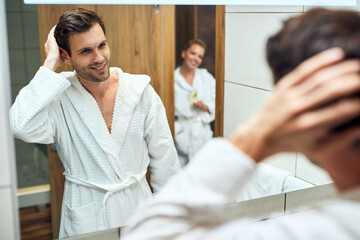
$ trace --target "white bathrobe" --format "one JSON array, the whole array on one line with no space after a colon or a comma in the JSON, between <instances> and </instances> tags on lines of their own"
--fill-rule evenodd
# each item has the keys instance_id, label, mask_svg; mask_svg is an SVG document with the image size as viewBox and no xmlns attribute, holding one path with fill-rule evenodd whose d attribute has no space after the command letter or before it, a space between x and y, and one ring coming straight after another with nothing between
<instances>
[{"instance_id":1,"label":"white bathrobe","mask_svg":"<svg viewBox=\"0 0 360 240\"><path fill-rule=\"evenodd\" d=\"M175 125L175 138L176 146L182 166L185 165L206 142L212 138L213 134L210 124L215 118L215 78L205 69L196 69L192 86L187 83L180 73L180 66L175 71L174 75L175 81L175 114L176 118ZM208 106L210 113L202 111L192 106L193 103L189 100L192 90L197 90L197 101L201 101Z\"/></svg>"},{"instance_id":2,"label":"white bathrobe","mask_svg":"<svg viewBox=\"0 0 360 240\"><path fill-rule=\"evenodd\" d=\"M315 187L315 185L293 176L290 172L277 168L265 163L259 163L256 170L243 189L239 193L236 198L236 202L240 202L274 195L302 189L306 188Z\"/></svg>"},{"instance_id":3,"label":"white bathrobe","mask_svg":"<svg viewBox=\"0 0 360 240\"><path fill-rule=\"evenodd\" d=\"M279 216L266 221L257 221L240 217L230 221L223 210L225 204L232 202L238 193L242 191L256 169L256 163L226 140L218 139L209 142L195 157L188 167L170 181L147 207L141 210L129 225L130 226L122 235L121 240L150 240L154 239L171 240L279 240L360 240L360 187L349 191L335 199L319 204L312 210L298 213Z\"/></svg>"},{"instance_id":4,"label":"white bathrobe","mask_svg":"<svg viewBox=\"0 0 360 240\"><path fill-rule=\"evenodd\" d=\"M180 167L162 103L159 97L149 84L150 78L144 75L133 75L124 73L118 68L110 68L119 73L119 82L114 109L111 134L109 132L96 101L90 93L81 85L74 72L65 72L58 74L44 67L40 67L32 81L24 88L20 92L10 111L11 123L15 136L26 142L33 142L47 144L55 143L61 160L65 169L64 174L66 178L62 208L60 232L60 238L102 230L125 225L136 208L146 200L153 197L145 176L148 166L151 172L151 185L156 193L165 183Z\"/></svg>"}]
</instances>

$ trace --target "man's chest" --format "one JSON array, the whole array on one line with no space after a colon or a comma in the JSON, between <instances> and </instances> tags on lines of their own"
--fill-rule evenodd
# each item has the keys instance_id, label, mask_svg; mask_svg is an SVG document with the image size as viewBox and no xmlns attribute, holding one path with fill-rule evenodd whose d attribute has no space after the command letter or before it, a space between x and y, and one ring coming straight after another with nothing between
<instances>
[{"instance_id":1,"label":"man's chest","mask_svg":"<svg viewBox=\"0 0 360 240\"><path fill-rule=\"evenodd\" d=\"M111 129L114 111L115 106L116 92L109 94L104 98L102 99L96 99L96 101L97 103L103 118L106 124L108 130L111 134Z\"/></svg>"}]
</instances>

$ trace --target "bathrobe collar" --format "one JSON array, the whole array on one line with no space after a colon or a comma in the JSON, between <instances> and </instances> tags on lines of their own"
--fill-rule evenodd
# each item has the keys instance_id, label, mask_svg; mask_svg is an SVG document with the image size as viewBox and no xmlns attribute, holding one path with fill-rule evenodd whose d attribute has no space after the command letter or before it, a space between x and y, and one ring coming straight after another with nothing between
<instances>
[{"instance_id":1,"label":"bathrobe collar","mask_svg":"<svg viewBox=\"0 0 360 240\"><path fill-rule=\"evenodd\" d=\"M108 130L104 119L96 101L92 95L84 88L76 76L75 70L68 78L72 85L66 92L67 95L83 122L90 131L100 147L115 160L119 155L123 143L125 139L127 130L131 122L132 114L139 102L146 86L150 83L150 78L145 75L133 75L125 73L119 68L110 68L110 71L118 71L119 79L118 89L116 95L112 123L110 134Z\"/></svg>"},{"instance_id":2,"label":"bathrobe collar","mask_svg":"<svg viewBox=\"0 0 360 240\"><path fill-rule=\"evenodd\" d=\"M180 73L180 67L177 67L175 71L175 83L179 85L182 88L189 91L192 91L193 87L194 89L196 78L197 80L197 73L198 69L195 69L195 72L192 86L188 83Z\"/></svg>"}]
</instances>

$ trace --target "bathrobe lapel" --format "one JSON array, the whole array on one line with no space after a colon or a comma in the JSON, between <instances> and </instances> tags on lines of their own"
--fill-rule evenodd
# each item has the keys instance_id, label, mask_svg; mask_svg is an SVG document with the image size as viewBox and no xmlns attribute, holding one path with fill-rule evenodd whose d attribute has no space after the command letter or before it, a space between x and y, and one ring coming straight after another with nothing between
<instances>
[{"instance_id":1,"label":"bathrobe lapel","mask_svg":"<svg viewBox=\"0 0 360 240\"><path fill-rule=\"evenodd\" d=\"M119 74L119 84L115 107L114 108L114 112L112 126L112 131L111 136L113 140L116 145L117 153L115 154L119 155L123 144L126 139L125 138L133 116L133 111L137 106L141 98L146 86L150 83L150 77L143 75L135 75L124 73L118 68L116 68Z\"/></svg>"},{"instance_id":2,"label":"bathrobe lapel","mask_svg":"<svg viewBox=\"0 0 360 240\"><path fill-rule=\"evenodd\" d=\"M126 133L131 122L133 112L139 102L143 92L150 80L149 76L141 75L132 75L124 73L118 68L111 68L110 71L118 71L119 75L119 83L115 101L111 131L110 135L103 117L96 101L90 93L81 85L74 72L72 77L68 78L72 85L66 92L67 95L81 120L89 130L97 143L107 155L111 165L119 176L115 163L119 158L123 142L125 141Z\"/></svg>"},{"instance_id":3,"label":"bathrobe lapel","mask_svg":"<svg viewBox=\"0 0 360 240\"><path fill-rule=\"evenodd\" d=\"M184 89L190 92L192 91L193 87L189 85L180 73L180 68L178 67L175 72L175 73L177 76L176 78L175 76L175 80L178 85ZM195 78L194 76L194 80L195 82ZM194 86L194 83L193 84Z\"/></svg>"}]
</instances>

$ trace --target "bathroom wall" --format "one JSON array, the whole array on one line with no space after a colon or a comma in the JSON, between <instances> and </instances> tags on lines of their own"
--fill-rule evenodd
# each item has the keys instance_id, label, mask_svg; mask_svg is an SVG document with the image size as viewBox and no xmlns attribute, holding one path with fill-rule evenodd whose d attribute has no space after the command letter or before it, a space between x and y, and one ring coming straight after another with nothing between
<instances>
[{"instance_id":1,"label":"bathroom wall","mask_svg":"<svg viewBox=\"0 0 360 240\"><path fill-rule=\"evenodd\" d=\"M265 58L265 46L267 38L276 32L281 26L283 20L296 15L302 14L312 8L305 6L226 6L225 33L225 77L224 122L224 136L228 136L236 127L240 123L245 121L253 114L258 111L272 90L272 77ZM305 157L300 154L279 154L266 161L267 163L289 171L297 177L316 185L323 185L331 182L331 180L325 172L308 161ZM351 9L360 12L360 6L356 7L347 7L344 9Z\"/></svg>"},{"instance_id":2,"label":"bathroom wall","mask_svg":"<svg viewBox=\"0 0 360 240\"><path fill-rule=\"evenodd\" d=\"M10 139L9 123L8 116L8 110L10 103L10 96L9 92L10 88L9 83L10 76L8 71L9 67L7 41L6 37L7 31L6 32L5 4L5 0L0 0L0 157L0 167L1 171L0 178L0 233L1 239L19 239L17 208L16 193L16 183L14 166L13 162L14 156L13 147L13 143Z\"/></svg>"},{"instance_id":3,"label":"bathroom wall","mask_svg":"<svg viewBox=\"0 0 360 240\"><path fill-rule=\"evenodd\" d=\"M12 102L14 101L20 89L26 85L32 78L41 64L40 59L40 49L38 29L37 5L25 5L22 0L6 0L6 12L8 35L8 40L10 64ZM18 184L19 188L45 184L49 183L48 163L46 149L45 145L31 144L25 143L16 139L15 142L17 168Z\"/></svg>"}]
</instances>

